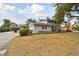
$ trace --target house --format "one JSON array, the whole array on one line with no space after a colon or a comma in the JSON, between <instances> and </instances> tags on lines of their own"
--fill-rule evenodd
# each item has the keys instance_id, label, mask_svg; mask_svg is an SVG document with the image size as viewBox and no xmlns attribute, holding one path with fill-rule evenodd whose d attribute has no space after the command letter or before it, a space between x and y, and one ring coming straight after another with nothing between
<instances>
[{"instance_id":1,"label":"house","mask_svg":"<svg viewBox=\"0 0 79 59\"><path fill-rule=\"evenodd\" d=\"M10 25L10 27L15 28L19 26L15 23L11 22Z\"/></svg>"},{"instance_id":2,"label":"house","mask_svg":"<svg viewBox=\"0 0 79 59\"><path fill-rule=\"evenodd\" d=\"M74 23L79 23L79 7L77 7L73 6L71 10L65 14L65 19L69 19L69 21L71 24L72 25L76 24Z\"/></svg>"},{"instance_id":3,"label":"house","mask_svg":"<svg viewBox=\"0 0 79 59\"><path fill-rule=\"evenodd\" d=\"M18 29L19 28L17 24L13 22L11 22L10 25L10 30L14 30L12 29L17 28Z\"/></svg>"},{"instance_id":4,"label":"house","mask_svg":"<svg viewBox=\"0 0 79 59\"><path fill-rule=\"evenodd\" d=\"M70 27L68 28L73 31L75 29L73 29L75 25L79 24L79 7L77 7L73 6L70 11L66 12L64 19L64 22L62 22L61 27L62 29L67 30L67 27ZM67 24L66 25L66 23L67 23ZM69 26L67 26L67 25L68 25Z\"/></svg>"},{"instance_id":5,"label":"house","mask_svg":"<svg viewBox=\"0 0 79 59\"><path fill-rule=\"evenodd\" d=\"M27 24L19 24L19 28L27 28Z\"/></svg>"},{"instance_id":6,"label":"house","mask_svg":"<svg viewBox=\"0 0 79 59\"><path fill-rule=\"evenodd\" d=\"M47 32L58 32L58 24L56 24L56 22L51 20L41 19L37 22L35 23L29 23L29 26L28 24L30 31L31 29L32 33Z\"/></svg>"}]
</instances>

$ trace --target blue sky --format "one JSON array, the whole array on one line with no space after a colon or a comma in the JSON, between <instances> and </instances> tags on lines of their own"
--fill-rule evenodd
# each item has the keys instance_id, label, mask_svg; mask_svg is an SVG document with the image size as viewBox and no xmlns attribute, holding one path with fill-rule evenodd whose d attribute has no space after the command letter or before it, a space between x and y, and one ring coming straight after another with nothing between
<instances>
[{"instance_id":1,"label":"blue sky","mask_svg":"<svg viewBox=\"0 0 79 59\"><path fill-rule=\"evenodd\" d=\"M4 3L6 4L2 3L4 4L0 4L0 26L3 22L4 17L5 18L11 20L13 22L14 22L18 24L23 24L26 20L27 22L27 19L31 18L35 19L39 18L43 18L50 17L51 18L55 13L55 8L51 5L53 4L47 3Z\"/></svg>"}]
</instances>

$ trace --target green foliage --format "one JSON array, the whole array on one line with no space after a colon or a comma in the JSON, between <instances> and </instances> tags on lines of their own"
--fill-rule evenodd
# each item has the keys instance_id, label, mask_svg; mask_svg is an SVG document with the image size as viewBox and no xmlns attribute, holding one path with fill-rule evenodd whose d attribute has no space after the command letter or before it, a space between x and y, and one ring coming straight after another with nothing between
<instances>
[{"instance_id":1,"label":"green foliage","mask_svg":"<svg viewBox=\"0 0 79 59\"><path fill-rule=\"evenodd\" d=\"M17 32L18 28L16 27L19 26L15 23L14 23L7 19L3 19L4 22L2 26L1 27L0 31L2 32L11 31L9 30Z\"/></svg>"},{"instance_id":2,"label":"green foliage","mask_svg":"<svg viewBox=\"0 0 79 59\"><path fill-rule=\"evenodd\" d=\"M4 30L2 31L9 31L10 29L10 21L6 19L4 19L4 22L2 26L0 27Z\"/></svg>"},{"instance_id":3,"label":"green foliage","mask_svg":"<svg viewBox=\"0 0 79 59\"><path fill-rule=\"evenodd\" d=\"M21 28L19 31L20 36L23 36L28 35L29 31L29 29L25 28Z\"/></svg>"},{"instance_id":4,"label":"green foliage","mask_svg":"<svg viewBox=\"0 0 79 59\"><path fill-rule=\"evenodd\" d=\"M10 20L6 19L3 19L4 23L10 23Z\"/></svg>"},{"instance_id":5,"label":"green foliage","mask_svg":"<svg viewBox=\"0 0 79 59\"><path fill-rule=\"evenodd\" d=\"M28 18L27 23L36 23L36 20L30 19L29 20Z\"/></svg>"},{"instance_id":6,"label":"green foliage","mask_svg":"<svg viewBox=\"0 0 79 59\"><path fill-rule=\"evenodd\" d=\"M73 28L76 30L79 30L79 25L76 25L77 26Z\"/></svg>"},{"instance_id":7,"label":"green foliage","mask_svg":"<svg viewBox=\"0 0 79 59\"><path fill-rule=\"evenodd\" d=\"M73 6L77 6L75 7L79 6L79 4L77 3L58 3L54 6L56 7L56 12L54 17L53 15L53 19L57 21L57 23L61 23L64 19L64 14L65 16L66 12L70 11Z\"/></svg>"},{"instance_id":8,"label":"green foliage","mask_svg":"<svg viewBox=\"0 0 79 59\"><path fill-rule=\"evenodd\" d=\"M0 26L0 32L3 32L3 30Z\"/></svg>"}]
</instances>

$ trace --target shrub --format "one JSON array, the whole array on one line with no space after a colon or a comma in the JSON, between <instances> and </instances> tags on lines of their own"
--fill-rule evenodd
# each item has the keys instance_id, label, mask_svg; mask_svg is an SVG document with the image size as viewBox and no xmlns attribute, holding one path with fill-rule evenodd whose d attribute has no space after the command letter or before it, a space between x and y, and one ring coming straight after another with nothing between
<instances>
[{"instance_id":1,"label":"shrub","mask_svg":"<svg viewBox=\"0 0 79 59\"><path fill-rule=\"evenodd\" d=\"M75 28L74 26L74 30L79 30L79 26L77 24Z\"/></svg>"},{"instance_id":2,"label":"shrub","mask_svg":"<svg viewBox=\"0 0 79 59\"><path fill-rule=\"evenodd\" d=\"M20 36L23 36L28 35L29 31L29 29L25 28L21 28L19 31Z\"/></svg>"}]
</instances>

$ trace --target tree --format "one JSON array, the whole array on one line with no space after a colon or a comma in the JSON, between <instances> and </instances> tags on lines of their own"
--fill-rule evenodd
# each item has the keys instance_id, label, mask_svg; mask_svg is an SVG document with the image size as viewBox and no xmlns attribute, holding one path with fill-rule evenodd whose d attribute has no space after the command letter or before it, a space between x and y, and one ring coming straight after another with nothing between
<instances>
[{"instance_id":1,"label":"tree","mask_svg":"<svg viewBox=\"0 0 79 59\"><path fill-rule=\"evenodd\" d=\"M30 19L28 19L27 22L27 24L31 22L32 23L36 23L36 20Z\"/></svg>"},{"instance_id":2,"label":"tree","mask_svg":"<svg viewBox=\"0 0 79 59\"><path fill-rule=\"evenodd\" d=\"M65 16L66 12L71 11L71 9L74 5L76 9L77 5L78 7L79 5L78 3L58 3L56 4L55 5L56 9L56 13L55 14L53 17L53 19L57 21L57 23L61 23L64 19L64 14Z\"/></svg>"},{"instance_id":3,"label":"tree","mask_svg":"<svg viewBox=\"0 0 79 59\"><path fill-rule=\"evenodd\" d=\"M10 20L6 19L3 19L4 22L2 26L3 31L9 31L10 29Z\"/></svg>"},{"instance_id":4,"label":"tree","mask_svg":"<svg viewBox=\"0 0 79 59\"><path fill-rule=\"evenodd\" d=\"M10 20L6 19L3 19L4 23L10 23Z\"/></svg>"}]
</instances>

